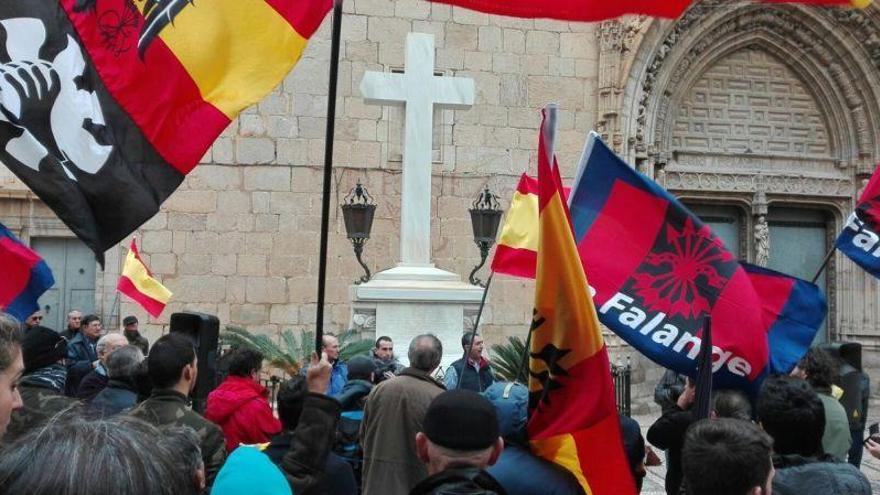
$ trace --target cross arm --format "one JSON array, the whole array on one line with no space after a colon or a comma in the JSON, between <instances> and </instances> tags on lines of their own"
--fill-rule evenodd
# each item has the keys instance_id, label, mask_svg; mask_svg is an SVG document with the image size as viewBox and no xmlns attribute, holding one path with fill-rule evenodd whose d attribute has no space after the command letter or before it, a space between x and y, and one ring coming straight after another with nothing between
<instances>
[{"instance_id":1,"label":"cross arm","mask_svg":"<svg viewBox=\"0 0 880 495\"><path fill-rule=\"evenodd\" d=\"M369 71L364 74L360 86L360 91L364 99L365 103L376 105L396 105L401 106L405 103L407 92L406 92L404 75Z\"/></svg>"}]
</instances>

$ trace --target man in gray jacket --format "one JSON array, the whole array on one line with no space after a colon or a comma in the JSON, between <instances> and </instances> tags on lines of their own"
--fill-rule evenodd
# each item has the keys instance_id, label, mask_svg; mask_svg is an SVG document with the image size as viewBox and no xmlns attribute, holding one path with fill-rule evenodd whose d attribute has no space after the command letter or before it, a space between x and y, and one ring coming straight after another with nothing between
<instances>
[{"instance_id":1,"label":"man in gray jacket","mask_svg":"<svg viewBox=\"0 0 880 495\"><path fill-rule=\"evenodd\" d=\"M374 387L367 399L360 433L364 452L363 477L363 495L405 494L429 474L417 455L415 439L417 433L422 431L425 414L431 401L445 390L431 375L440 363L442 356L442 345L438 338L430 334L416 336L410 344L408 354L410 365L397 376L387 380Z\"/></svg>"},{"instance_id":2,"label":"man in gray jacket","mask_svg":"<svg viewBox=\"0 0 880 495\"><path fill-rule=\"evenodd\" d=\"M757 401L757 414L759 423L774 440L774 451L773 462L776 472L772 485L772 492L777 495L825 495L830 494L871 495L871 487L866 477L855 467L845 462L840 462L830 455L825 454L822 449L822 440L825 423L825 416L823 404L811 386L803 380L795 377L778 376L769 378L764 382Z\"/></svg>"}]
</instances>

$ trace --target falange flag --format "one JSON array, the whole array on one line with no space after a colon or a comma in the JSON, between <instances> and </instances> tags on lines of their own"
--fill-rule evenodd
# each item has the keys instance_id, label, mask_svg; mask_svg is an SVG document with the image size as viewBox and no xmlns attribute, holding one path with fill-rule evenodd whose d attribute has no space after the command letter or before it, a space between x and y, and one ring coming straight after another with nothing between
<instances>
[{"instance_id":1,"label":"falange flag","mask_svg":"<svg viewBox=\"0 0 880 495\"><path fill-rule=\"evenodd\" d=\"M290 71L332 5L328 0L1 0L0 5L0 161L34 191L103 261L103 252L123 239L156 213L159 208L241 110L259 101Z\"/></svg>"},{"instance_id":2,"label":"falange flag","mask_svg":"<svg viewBox=\"0 0 880 495\"><path fill-rule=\"evenodd\" d=\"M849 216L845 225L836 242L836 248L845 254L861 267L876 277L880 278L880 176L876 170L859 198L854 212Z\"/></svg>"},{"instance_id":3,"label":"falange flag","mask_svg":"<svg viewBox=\"0 0 880 495\"><path fill-rule=\"evenodd\" d=\"M713 372L717 386L741 388L752 391L767 373L789 371L808 348L826 315L825 299L816 285L773 271L740 263L711 230L667 191L623 162L595 133L590 134L570 198L574 234L587 276L595 293L594 298L601 321L634 347L662 366L693 375L701 343L703 319L711 318L713 342Z\"/></svg>"}]
</instances>

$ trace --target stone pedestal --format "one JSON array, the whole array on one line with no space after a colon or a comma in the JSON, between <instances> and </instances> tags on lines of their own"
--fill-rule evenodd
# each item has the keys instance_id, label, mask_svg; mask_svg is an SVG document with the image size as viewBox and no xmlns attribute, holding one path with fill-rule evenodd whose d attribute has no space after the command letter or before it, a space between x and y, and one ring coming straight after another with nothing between
<instances>
[{"instance_id":1,"label":"stone pedestal","mask_svg":"<svg viewBox=\"0 0 880 495\"><path fill-rule=\"evenodd\" d=\"M352 315L350 327L363 332L366 339L371 333L374 338L383 335L389 336L394 342L395 355L408 366L407 349L412 338L422 333L433 333L442 341L444 353L440 367L444 368L462 356L460 339L464 332L472 330L483 292L483 288L463 282L458 275L429 266L399 266L376 274L368 283L351 286L349 290L352 303Z\"/></svg>"}]
</instances>

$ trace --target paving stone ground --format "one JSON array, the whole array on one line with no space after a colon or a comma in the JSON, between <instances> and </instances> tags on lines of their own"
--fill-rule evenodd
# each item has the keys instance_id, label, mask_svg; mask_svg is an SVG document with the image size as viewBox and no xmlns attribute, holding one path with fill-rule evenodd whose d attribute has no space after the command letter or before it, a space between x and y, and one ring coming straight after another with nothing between
<instances>
[{"instance_id":1,"label":"paving stone ground","mask_svg":"<svg viewBox=\"0 0 880 495\"><path fill-rule=\"evenodd\" d=\"M648 468L648 473L644 481L641 495L665 495L664 484L666 469L665 464L660 466ZM880 460L875 459L865 451L860 469L867 476L871 483L873 492L880 494ZM656 415L648 415L644 416L634 416L641 426L643 435L647 434L647 430L657 417ZM880 421L880 416L876 415L870 415L868 424L878 421ZM872 403L870 409L877 411L880 403ZM659 456L663 457L663 452L655 449Z\"/></svg>"}]
</instances>

